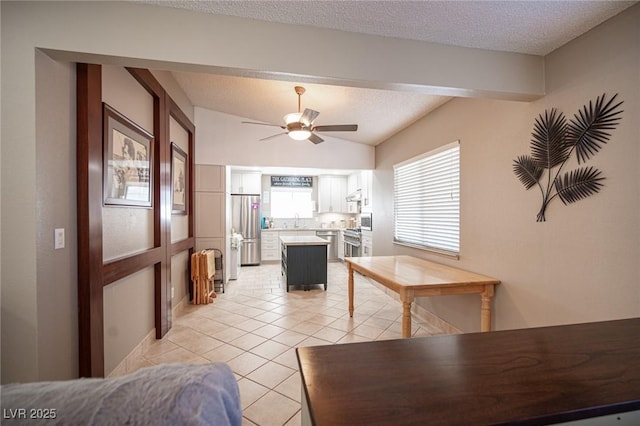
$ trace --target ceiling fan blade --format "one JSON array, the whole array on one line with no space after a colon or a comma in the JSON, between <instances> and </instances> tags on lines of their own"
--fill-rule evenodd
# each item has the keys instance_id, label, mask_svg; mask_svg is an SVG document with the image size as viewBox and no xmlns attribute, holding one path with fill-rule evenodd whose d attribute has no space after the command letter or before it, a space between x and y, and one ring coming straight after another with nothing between
<instances>
[{"instance_id":1,"label":"ceiling fan blade","mask_svg":"<svg viewBox=\"0 0 640 426\"><path fill-rule=\"evenodd\" d=\"M247 124L254 124L268 126L272 126L279 127L283 129L285 129L285 127L281 125L268 123L255 122L247 121L243 121L240 123Z\"/></svg>"},{"instance_id":2,"label":"ceiling fan blade","mask_svg":"<svg viewBox=\"0 0 640 426\"><path fill-rule=\"evenodd\" d=\"M286 133L287 132L283 132L281 133L275 134L258 140L261 141L265 141L274 138L278 136L285 135Z\"/></svg>"},{"instance_id":3,"label":"ceiling fan blade","mask_svg":"<svg viewBox=\"0 0 640 426\"><path fill-rule=\"evenodd\" d=\"M309 108L305 109L299 121L304 123L308 123L310 124L318 117L320 113L314 110L308 109Z\"/></svg>"},{"instance_id":4,"label":"ceiling fan blade","mask_svg":"<svg viewBox=\"0 0 640 426\"><path fill-rule=\"evenodd\" d=\"M318 126L314 126L311 131L317 131L321 132L325 131L357 131L359 125L355 124L350 124L352 125L332 125Z\"/></svg>"},{"instance_id":5,"label":"ceiling fan blade","mask_svg":"<svg viewBox=\"0 0 640 426\"><path fill-rule=\"evenodd\" d=\"M315 144L318 144L324 141L324 139L320 138L320 137L313 133L309 136L308 140Z\"/></svg>"}]
</instances>

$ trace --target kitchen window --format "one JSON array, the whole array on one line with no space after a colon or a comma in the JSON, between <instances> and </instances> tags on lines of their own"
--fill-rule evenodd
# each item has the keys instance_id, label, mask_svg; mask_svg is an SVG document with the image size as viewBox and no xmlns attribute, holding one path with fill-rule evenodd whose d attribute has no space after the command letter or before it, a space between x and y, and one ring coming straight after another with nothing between
<instances>
[{"instance_id":1,"label":"kitchen window","mask_svg":"<svg viewBox=\"0 0 640 426\"><path fill-rule=\"evenodd\" d=\"M394 165L394 242L400 244L453 256L459 258L460 199L460 157L459 140L398 164Z\"/></svg>"},{"instance_id":2,"label":"kitchen window","mask_svg":"<svg viewBox=\"0 0 640 426\"><path fill-rule=\"evenodd\" d=\"M312 188L271 188L271 216L275 218L313 218Z\"/></svg>"}]
</instances>

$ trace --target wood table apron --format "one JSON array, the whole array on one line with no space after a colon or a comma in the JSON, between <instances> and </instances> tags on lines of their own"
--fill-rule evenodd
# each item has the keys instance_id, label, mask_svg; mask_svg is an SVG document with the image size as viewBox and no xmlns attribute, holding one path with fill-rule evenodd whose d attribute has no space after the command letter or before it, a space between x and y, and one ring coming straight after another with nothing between
<instances>
[{"instance_id":1,"label":"wood table apron","mask_svg":"<svg viewBox=\"0 0 640 426\"><path fill-rule=\"evenodd\" d=\"M409 256L375 256L373 257L359 257L345 258L348 264L348 279L349 313L353 318L354 306L354 270L359 272L371 278L399 294L402 305L402 337L411 337L411 305L416 297L471 294L481 294L481 331L491 331L491 301L494 294L495 285L500 284L500 280L493 278L437 263Z\"/></svg>"}]
</instances>

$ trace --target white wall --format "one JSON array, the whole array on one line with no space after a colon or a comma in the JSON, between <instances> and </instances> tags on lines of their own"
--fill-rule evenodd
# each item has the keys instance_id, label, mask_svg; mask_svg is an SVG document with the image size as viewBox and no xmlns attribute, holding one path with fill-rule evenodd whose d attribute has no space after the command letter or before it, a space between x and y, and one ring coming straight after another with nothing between
<instances>
[{"instance_id":1,"label":"white wall","mask_svg":"<svg viewBox=\"0 0 640 426\"><path fill-rule=\"evenodd\" d=\"M633 317L640 315L640 156L638 140L640 107L640 7L636 6L546 57L548 94L538 101L529 103L460 99L453 100L378 147L376 153L374 212L374 241L376 254L410 254L493 276L502 280L495 297L494 326L498 329L506 329ZM601 169L606 178L602 192L567 207L557 199L548 207L546 223L536 223L536 214L540 207L540 193L533 189L526 191L512 171L513 159L530 151L530 137L535 117L546 109L557 108L570 118L584 105L604 93L624 99L623 118L608 144L586 164ZM457 261L392 244L393 164L457 139L461 142L461 258ZM479 331L480 301L477 295L420 299L420 304L464 331ZM577 163L573 159L567 170L575 168Z\"/></svg>"},{"instance_id":2,"label":"white wall","mask_svg":"<svg viewBox=\"0 0 640 426\"><path fill-rule=\"evenodd\" d=\"M36 351L22 351L20 360L34 378L40 377L52 380L78 376L77 255L75 145L68 142L76 140L75 65L53 61L42 52L35 52L36 70L37 121L36 136L36 179L38 192L37 203L37 272L38 278L37 291L30 300L2 308L4 325L5 315L9 312L17 318L22 317L22 333L10 334L2 331L2 347L9 348L16 344L15 338L29 340L35 336ZM65 232L65 248L54 250L53 232L54 228L63 228ZM30 318L22 311L23 303L37 303L38 316ZM3 363L2 370L3 377L14 377L12 365L9 371ZM20 279L9 283L20 286L24 283ZM26 325L33 319L38 326ZM3 299L7 296L3 285Z\"/></svg>"}]
</instances>

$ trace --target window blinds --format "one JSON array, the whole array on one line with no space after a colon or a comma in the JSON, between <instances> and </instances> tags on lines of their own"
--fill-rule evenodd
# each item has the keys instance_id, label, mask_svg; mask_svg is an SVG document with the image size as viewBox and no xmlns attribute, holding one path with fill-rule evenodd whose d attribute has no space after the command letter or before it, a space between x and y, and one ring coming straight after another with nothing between
<instances>
[{"instance_id":1,"label":"window blinds","mask_svg":"<svg viewBox=\"0 0 640 426\"><path fill-rule=\"evenodd\" d=\"M440 148L398 164L394 166L394 242L407 245L436 251L458 256L459 252L459 193L460 181L459 140Z\"/></svg>"}]
</instances>

